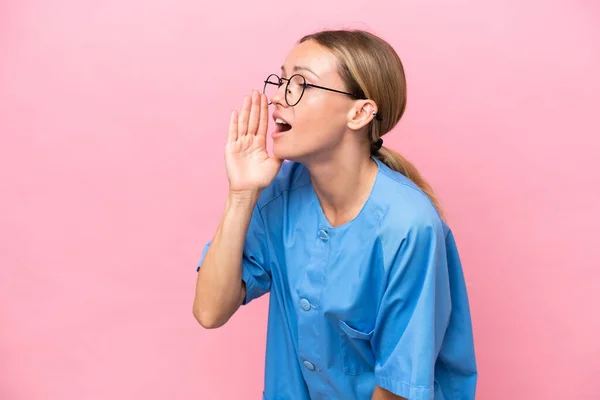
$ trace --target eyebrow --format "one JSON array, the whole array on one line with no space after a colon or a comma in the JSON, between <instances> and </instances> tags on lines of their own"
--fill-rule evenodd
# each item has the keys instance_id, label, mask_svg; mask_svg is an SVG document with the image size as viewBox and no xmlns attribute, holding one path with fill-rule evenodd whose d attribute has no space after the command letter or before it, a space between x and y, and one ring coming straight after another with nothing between
<instances>
[{"instance_id":1,"label":"eyebrow","mask_svg":"<svg viewBox=\"0 0 600 400\"><path fill-rule=\"evenodd\" d=\"M309 68L304 66L294 66L293 69L294 72L297 72L303 70L307 71L311 73L318 78L320 78L316 73ZM285 67L283 66L281 66L281 70L284 74L285 72Z\"/></svg>"}]
</instances>

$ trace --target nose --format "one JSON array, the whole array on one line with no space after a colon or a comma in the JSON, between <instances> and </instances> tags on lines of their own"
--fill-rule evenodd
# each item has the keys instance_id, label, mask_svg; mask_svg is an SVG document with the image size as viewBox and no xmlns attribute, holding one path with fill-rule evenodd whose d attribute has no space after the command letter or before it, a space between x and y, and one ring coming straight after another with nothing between
<instances>
[{"instance_id":1,"label":"nose","mask_svg":"<svg viewBox=\"0 0 600 400\"><path fill-rule=\"evenodd\" d=\"M287 106L285 99L285 94L286 84L285 80L280 80L281 84L279 87L274 90L273 89L275 88L270 89L271 95L269 98L269 104L278 104L282 106Z\"/></svg>"},{"instance_id":2,"label":"nose","mask_svg":"<svg viewBox=\"0 0 600 400\"><path fill-rule=\"evenodd\" d=\"M271 105L272 104L277 104L282 106L287 107L287 102L286 104L285 97L286 84L284 81L281 86L279 86L269 100Z\"/></svg>"}]
</instances>

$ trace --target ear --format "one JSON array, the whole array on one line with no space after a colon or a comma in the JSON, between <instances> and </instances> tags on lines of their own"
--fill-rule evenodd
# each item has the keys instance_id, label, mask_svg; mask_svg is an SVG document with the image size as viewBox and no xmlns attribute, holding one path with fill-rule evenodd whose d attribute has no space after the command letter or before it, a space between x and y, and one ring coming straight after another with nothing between
<instances>
[{"instance_id":1,"label":"ear","mask_svg":"<svg viewBox=\"0 0 600 400\"><path fill-rule=\"evenodd\" d=\"M377 105L372 100L368 99L366 100L360 100L356 101L353 107L349 110L348 117L348 121L347 126L352 130L359 130L367 125L374 119L377 112Z\"/></svg>"}]
</instances>

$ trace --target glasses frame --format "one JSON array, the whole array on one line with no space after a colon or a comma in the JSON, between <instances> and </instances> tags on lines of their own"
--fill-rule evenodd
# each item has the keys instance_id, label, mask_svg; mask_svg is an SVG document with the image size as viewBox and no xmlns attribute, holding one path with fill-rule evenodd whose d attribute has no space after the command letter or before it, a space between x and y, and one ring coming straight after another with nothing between
<instances>
[{"instance_id":1,"label":"glasses frame","mask_svg":"<svg viewBox=\"0 0 600 400\"><path fill-rule=\"evenodd\" d=\"M287 81L284 98L289 107L293 107L299 103L302 98L306 88L309 87L325 90L333 92L350 96L360 100L366 100L367 98L363 96L359 96L355 94L338 90L336 89L326 87L307 83L305 77L300 74L295 74L288 78L281 78L276 74L270 74L264 82L263 94L266 94L267 85L277 85L279 89L283 85L283 81ZM288 88L291 80L297 76L301 78L303 82L302 87L302 92L299 98L294 104L290 104L288 100ZM278 83L272 82L269 81L271 77L275 77ZM273 104L272 103L269 98L269 104Z\"/></svg>"}]
</instances>

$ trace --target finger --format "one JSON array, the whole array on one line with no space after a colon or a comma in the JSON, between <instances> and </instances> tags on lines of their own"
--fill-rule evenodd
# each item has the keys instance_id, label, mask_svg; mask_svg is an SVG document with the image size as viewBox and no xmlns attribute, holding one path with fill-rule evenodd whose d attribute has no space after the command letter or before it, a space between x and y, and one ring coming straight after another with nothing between
<instances>
[{"instance_id":1,"label":"finger","mask_svg":"<svg viewBox=\"0 0 600 400\"><path fill-rule=\"evenodd\" d=\"M249 96L245 96L242 109L238 121L238 140L242 136L246 135L248 131L248 122L249 114L250 110L251 100Z\"/></svg>"},{"instance_id":2,"label":"finger","mask_svg":"<svg viewBox=\"0 0 600 400\"><path fill-rule=\"evenodd\" d=\"M260 115L259 124L257 132L257 135L264 136L266 137L268 126L269 113L268 106L268 100L266 95L261 94L260 101Z\"/></svg>"},{"instance_id":3,"label":"finger","mask_svg":"<svg viewBox=\"0 0 600 400\"><path fill-rule=\"evenodd\" d=\"M260 109L260 97L257 91L253 90L252 93L252 102L249 116L248 129L248 135L255 135L257 131L259 125Z\"/></svg>"},{"instance_id":4,"label":"finger","mask_svg":"<svg viewBox=\"0 0 600 400\"><path fill-rule=\"evenodd\" d=\"M235 110L231 112L229 127L228 138L227 138L229 143L233 142L237 139L238 131L238 114Z\"/></svg>"}]
</instances>

